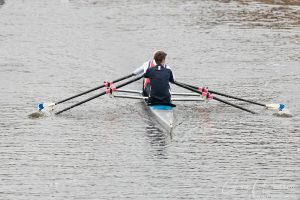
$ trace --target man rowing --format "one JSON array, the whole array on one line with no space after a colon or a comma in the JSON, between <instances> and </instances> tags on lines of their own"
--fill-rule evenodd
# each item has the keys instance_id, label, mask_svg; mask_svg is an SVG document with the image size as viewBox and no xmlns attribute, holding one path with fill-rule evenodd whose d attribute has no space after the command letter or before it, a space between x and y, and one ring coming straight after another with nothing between
<instances>
[{"instance_id":1,"label":"man rowing","mask_svg":"<svg viewBox=\"0 0 300 200\"><path fill-rule=\"evenodd\" d=\"M137 68L134 72L136 75L144 73L145 78L143 82L143 95L149 97L148 99L148 103L153 104L171 104L171 100L170 87L169 82L174 83L173 73L172 73L171 69L166 63L166 58L167 54L165 52L161 51L156 51L153 59L144 63L141 67Z\"/></svg>"}]
</instances>

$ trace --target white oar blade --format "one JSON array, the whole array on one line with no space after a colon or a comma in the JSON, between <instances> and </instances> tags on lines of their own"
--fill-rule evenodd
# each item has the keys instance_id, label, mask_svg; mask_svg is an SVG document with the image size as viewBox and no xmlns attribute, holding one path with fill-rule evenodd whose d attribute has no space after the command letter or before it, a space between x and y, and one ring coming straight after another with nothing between
<instances>
[{"instance_id":1,"label":"white oar blade","mask_svg":"<svg viewBox=\"0 0 300 200\"><path fill-rule=\"evenodd\" d=\"M55 109L54 108L55 103L39 103L37 106L38 110L42 112L49 112Z\"/></svg>"},{"instance_id":2,"label":"white oar blade","mask_svg":"<svg viewBox=\"0 0 300 200\"><path fill-rule=\"evenodd\" d=\"M266 107L268 109L276 110L279 111L273 114L274 115L280 117L292 117L293 115L286 107L284 104L267 104Z\"/></svg>"},{"instance_id":3,"label":"white oar blade","mask_svg":"<svg viewBox=\"0 0 300 200\"><path fill-rule=\"evenodd\" d=\"M266 107L267 109L280 110L281 111L285 109L285 105L283 104L267 104Z\"/></svg>"}]
</instances>

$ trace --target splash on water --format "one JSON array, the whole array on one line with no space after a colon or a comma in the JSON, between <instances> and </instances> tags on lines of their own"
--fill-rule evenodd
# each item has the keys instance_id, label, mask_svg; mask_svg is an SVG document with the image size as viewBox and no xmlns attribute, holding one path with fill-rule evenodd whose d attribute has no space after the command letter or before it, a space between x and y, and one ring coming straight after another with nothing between
<instances>
[{"instance_id":1,"label":"splash on water","mask_svg":"<svg viewBox=\"0 0 300 200\"><path fill-rule=\"evenodd\" d=\"M286 109L281 110L276 113L272 114L275 116L286 118L294 117L293 116L293 115L289 110L285 108Z\"/></svg>"},{"instance_id":2,"label":"splash on water","mask_svg":"<svg viewBox=\"0 0 300 200\"><path fill-rule=\"evenodd\" d=\"M39 111L37 112L35 112L28 115L28 118L33 119L37 119L44 118L48 116L48 113Z\"/></svg>"}]
</instances>

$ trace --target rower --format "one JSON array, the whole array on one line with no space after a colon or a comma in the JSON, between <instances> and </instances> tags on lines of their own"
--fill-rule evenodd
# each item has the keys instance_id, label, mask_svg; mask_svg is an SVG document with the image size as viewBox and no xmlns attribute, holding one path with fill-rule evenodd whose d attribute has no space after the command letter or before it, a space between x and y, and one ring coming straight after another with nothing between
<instances>
[{"instance_id":1,"label":"rower","mask_svg":"<svg viewBox=\"0 0 300 200\"><path fill-rule=\"evenodd\" d=\"M144 72L144 76L145 78L143 84L143 95L149 97L148 102L151 104L169 104L171 103L171 99L170 88L169 82L174 83L173 73L172 73L171 69L165 62L167 54L162 51L158 51L154 53L154 59L146 62L140 67L134 71L134 74L140 74Z\"/></svg>"}]
</instances>

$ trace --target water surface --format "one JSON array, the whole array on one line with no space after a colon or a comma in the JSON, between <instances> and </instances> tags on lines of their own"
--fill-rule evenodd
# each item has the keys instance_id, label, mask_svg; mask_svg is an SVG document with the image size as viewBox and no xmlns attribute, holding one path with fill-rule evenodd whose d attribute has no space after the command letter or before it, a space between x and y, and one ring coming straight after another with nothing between
<instances>
[{"instance_id":1,"label":"water surface","mask_svg":"<svg viewBox=\"0 0 300 200\"><path fill-rule=\"evenodd\" d=\"M1 91L0 124L0 199L204 199L281 199L298 200L300 196L299 116L300 52L299 6L248 1L128 1L84 0L76 1L13 0L0 2L0 87ZM210 88L214 90L264 103L283 102L295 116L291 118L275 117L273 113L255 105L231 101L259 113L253 115L215 101L204 103L178 103L176 111L176 127L170 135L155 125L140 101L113 99L106 96L77 107L59 116L54 116L33 120L26 116L35 111L35 104L39 102L55 102L101 84L107 80L112 80L130 73L137 67L150 58L156 49L164 49L168 54L168 59L177 80ZM75 100L55 108L59 110L76 102ZM140 89L140 83L134 83L127 88ZM97 91L77 100L81 100L101 92ZM173 91L183 91L173 85Z\"/></svg>"}]
</instances>

